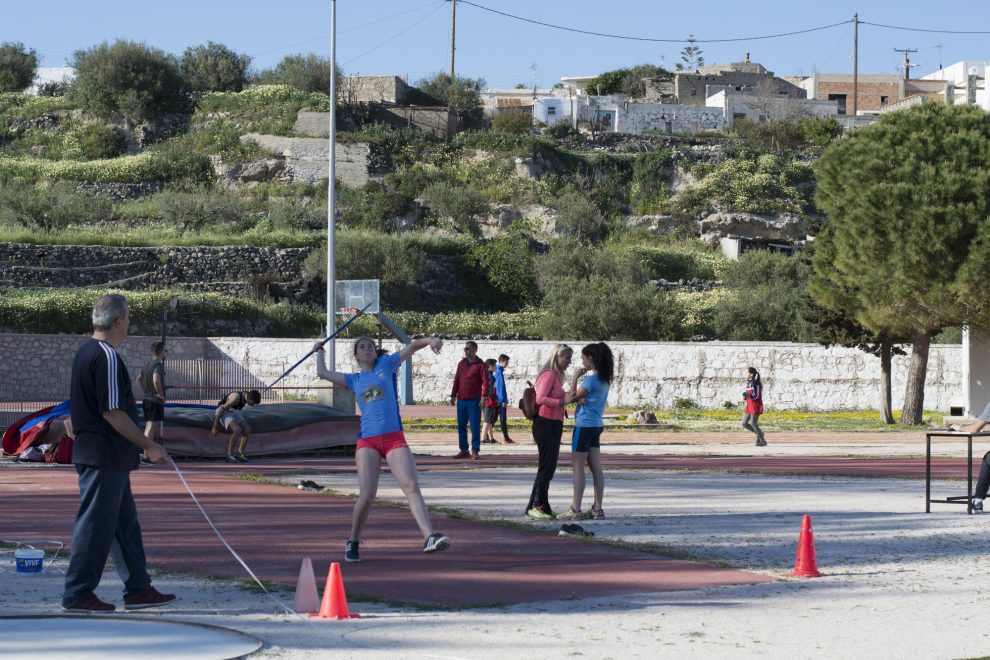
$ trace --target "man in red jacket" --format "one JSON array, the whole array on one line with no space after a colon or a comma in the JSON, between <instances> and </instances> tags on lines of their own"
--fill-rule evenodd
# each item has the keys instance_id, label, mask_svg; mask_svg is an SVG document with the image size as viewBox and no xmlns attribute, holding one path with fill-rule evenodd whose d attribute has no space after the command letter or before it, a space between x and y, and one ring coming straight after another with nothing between
<instances>
[{"instance_id":1,"label":"man in red jacket","mask_svg":"<svg viewBox=\"0 0 990 660\"><path fill-rule=\"evenodd\" d=\"M467 341L464 346L465 358L459 362L456 370L451 393L451 405L456 405L458 430L459 452L452 458L457 459L472 458L476 460L479 458L480 444L480 421L481 415L480 402L482 395L484 373L486 369L485 362L477 356L478 345L473 341ZM467 427L469 420L471 427L471 453L468 452Z\"/></svg>"}]
</instances>

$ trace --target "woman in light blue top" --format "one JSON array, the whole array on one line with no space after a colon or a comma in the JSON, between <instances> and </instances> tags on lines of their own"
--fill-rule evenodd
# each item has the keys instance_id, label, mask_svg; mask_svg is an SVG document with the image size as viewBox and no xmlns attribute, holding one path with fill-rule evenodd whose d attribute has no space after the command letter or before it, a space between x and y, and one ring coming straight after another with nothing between
<instances>
[{"instance_id":1,"label":"woman in light blue top","mask_svg":"<svg viewBox=\"0 0 990 660\"><path fill-rule=\"evenodd\" d=\"M586 345L581 352L582 367L576 370L572 378L568 398L580 402L575 417L575 427L572 442L573 493L572 504L569 510L556 516L562 520L574 520L584 518L603 519L605 515L602 506L604 487L604 479L600 455L600 439L603 429L603 415L614 371L614 362L611 350L604 342ZM585 464L591 469L595 494L593 506L588 513L582 512L581 505L586 484ZM583 376L583 380L579 387L578 382Z\"/></svg>"}]
</instances>

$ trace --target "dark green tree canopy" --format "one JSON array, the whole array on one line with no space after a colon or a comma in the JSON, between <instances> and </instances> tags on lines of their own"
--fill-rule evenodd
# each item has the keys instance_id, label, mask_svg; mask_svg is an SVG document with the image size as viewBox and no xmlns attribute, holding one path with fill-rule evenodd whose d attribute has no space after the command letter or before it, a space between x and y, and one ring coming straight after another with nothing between
<instances>
[{"instance_id":1,"label":"dark green tree canopy","mask_svg":"<svg viewBox=\"0 0 990 660\"><path fill-rule=\"evenodd\" d=\"M481 116L480 102L480 93L485 84L484 78L473 79L456 76L452 79L449 74L438 72L417 82L415 86L425 93L441 102L455 112L459 117L476 119Z\"/></svg>"},{"instance_id":2,"label":"dark green tree canopy","mask_svg":"<svg viewBox=\"0 0 990 660\"><path fill-rule=\"evenodd\" d=\"M817 203L830 217L826 230L817 237L810 287L816 302L829 309L853 314L856 321L871 332L893 336L930 335L943 327L970 322L985 324L990 317L990 164L990 115L976 107L927 103L911 109L886 115L873 125L856 131L831 145L817 164Z\"/></svg>"},{"instance_id":3,"label":"dark green tree canopy","mask_svg":"<svg viewBox=\"0 0 990 660\"><path fill-rule=\"evenodd\" d=\"M246 79L246 72L250 65L251 59L249 55L236 53L224 45L210 41L205 45L187 48L182 56L180 69L194 93L199 93L215 91L222 92L242 92Z\"/></svg>"},{"instance_id":4,"label":"dark green tree canopy","mask_svg":"<svg viewBox=\"0 0 990 660\"><path fill-rule=\"evenodd\" d=\"M600 74L587 83L585 87L588 93L599 95L606 95L621 94L635 99L645 95L644 79L659 78L669 78L674 75L661 67L650 64L644 64L636 66L609 71Z\"/></svg>"},{"instance_id":5,"label":"dark green tree canopy","mask_svg":"<svg viewBox=\"0 0 990 660\"><path fill-rule=\"evenodd\" d=\"M329 59L310 53L306 55L296 54L286 56L272 69L262 71L255 77L254 82L261 84L279 84L288 85L306 92L322 92L326 94L330 94L331 78L331 67ZM336 73L338 81L341 74L339 66Z\"/></svg>"},{"instance_id":6,"label":"dark green tree canopy","mask_svg":"<svg viewBox=\"0 0 990 660\"><path fill-rule=\"evenodd\" d=\"M36 50L26 48L22 42L5 42L0 45L0 92L21 92L28 88L35 78L38 61Z\"/></svg>"},{"instance_id":7,"label":"dark green tree canopy","mask_svg":"<svg viewBox=\"0 0 990 660\"><path fill-rule=\"evenodd\" d=\"M73 55L72 65L76 70L72 93L84 109L99 116L110 116L118 114L129 120L138 121L148 120L165 113L188 112L191 107L191 95L174 56L145 44L120 40L112 44L105 43L86 50L79 50Z\"/></svg>"}]
</instances>

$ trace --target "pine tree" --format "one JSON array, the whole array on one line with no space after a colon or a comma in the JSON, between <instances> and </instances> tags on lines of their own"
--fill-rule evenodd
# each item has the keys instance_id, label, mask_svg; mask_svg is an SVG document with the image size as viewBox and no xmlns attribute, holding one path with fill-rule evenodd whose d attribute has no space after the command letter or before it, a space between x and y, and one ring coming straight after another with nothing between
<instances>
[{"instance_id":1,"label":"pine tree","mask_svg":"<svg viewBox=\"0 0 990 660\"><path fill-rule=\"evenodd\" d=\"M943 328L969 323L977 327L990 327L990 282L986 276L990 263L990 115L978 107L929 103L884 116L876 123L830 145L817 164L817 203L829 216L828 228L817 238L810 289L817 304L853 318L860 325L879 336L910 338L912 349L901 423L918 425L922 420L925 378L931 337Z\"/></svg>"},{"instance_id":2,"label":"pine tree","mask_svg":"<svg viewBox=\"0 0 990 660\"><path fill-rule=\"evenodd\" d=\"M681 62L675 64L676 71L694 71L705 64L702 49L696 45L697 40L692 33L687 40L687 45L681 51Z\"/></svg>"}]
</instances>

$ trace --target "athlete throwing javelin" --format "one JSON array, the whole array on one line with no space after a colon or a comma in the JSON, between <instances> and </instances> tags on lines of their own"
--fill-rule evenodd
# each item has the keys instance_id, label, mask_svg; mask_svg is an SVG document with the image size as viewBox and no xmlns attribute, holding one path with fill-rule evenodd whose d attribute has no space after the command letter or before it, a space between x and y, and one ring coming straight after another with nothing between
<instances>
[{"instance_id":1,"label":"athlete throwing javelin","mask_svg":"<svg viewBox=\"0 0 990 660\"><path fill-rule=\"evenodd\" d=\"M404 438L396 391L396 373L400 364L420 349L429 346L434 353L439 354L443 344L441 339L434 337L417 339L397 353L380 355L371 337L360 337L354 345L354 353L360 370L349 375L327 369L322 342L314 346L317 358L317 376L354 391L361 412L360 435L355 456L359 483L359 496L353 512L351 535L345 545L345 562L360 562L359 548L361 532L377 492L382 458L386 461L399 486L406 496L413 516L425 539L424 552L429 553L445 550L450 544L449 537L434 532L429 513L419 487L415 460Z\"/></svg>"}]
</instances>

